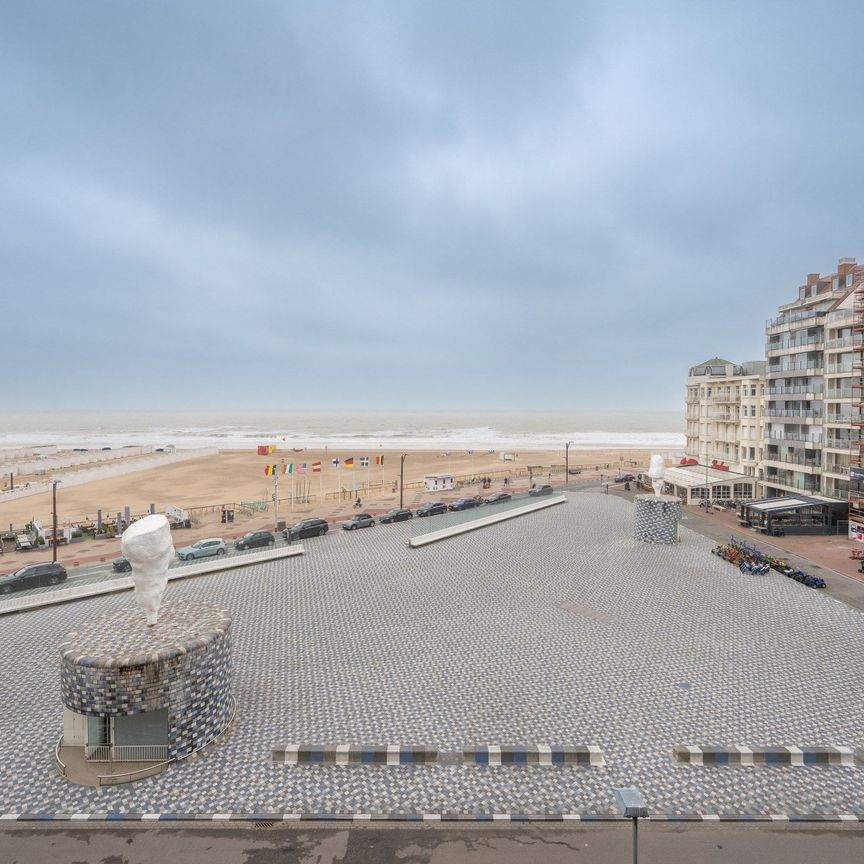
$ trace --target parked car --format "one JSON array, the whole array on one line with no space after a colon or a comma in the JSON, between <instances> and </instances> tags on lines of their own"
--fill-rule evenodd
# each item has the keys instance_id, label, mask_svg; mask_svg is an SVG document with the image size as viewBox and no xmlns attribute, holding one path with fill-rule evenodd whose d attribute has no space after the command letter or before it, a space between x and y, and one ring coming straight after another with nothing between
<instances>
[{"instance_id":1,"label":"parked car","mask_svg":"<svg viewBox=\"0 0 864 864\"><path fill-rule=\"evenodd\" d=\"M407 508L395 508L379 517L379 522L385 524L408 520L413 518L413 514L411 510Z\"/></svg>"},{"instance_id":2,"label":"parked car","mask_svg":"<svg viewBox=\"0 0 864 864\"><path fill-rule=\"evenodd\" d=\"M275 538L272 532L265 530L258 530L246 534L235 542L235 549L240 550L246 550L256 548L272 546L275 542Z\"/></svg>"},{"instance_id":3,"label":"parked car","mask_svg":"<svg viewBox=\"0 0 864 864\"><path fill-rule=\"evenodd\" d=\"M359 528L367 528L375 525L375 519L369 514L364 513L362 514L355 514L351 516L351 518L343 522L342 525L343 530L355 530Z\"/></svg>"},{"instance_id":4,"label":"parked car","mask_svg":"<svg viewBox=\"0 0 864 864\"><path fill-rule=\"evenodd\" d=\"M322 536L328 532L329 528L329 524L325 519L317 518L308 518L297 523L293 526L284 530L283 535L285 539L290 541L318 536Z\"/></svg>"},{"instance_id":5,"label":"parked car","mask_svg":"<svg viewBox=\"0 0 864 864\"><path fill-rule=\"evenodd\" d=\"M132 569L131 563L124 557L119 557L112 562L112 567L115 572L130 572Z\"/></svg>"},{"instance_id":6,"label":"parked car","mask_svg":"<svg viewBox=\"0 0 864 864\"><path fill-rule=\"evenodd\" d=\"M510 501L512 498L511 494L503 492L498 492L486 498L486 505L504 503L502 502Z\"/></svg>"},{"instance_id":7,"label":"parked car","mask_svg":"<svg viewBox=\"0 0 864 864\"><path fill-rule=\"evenodd\" d=\"M543 484L541 485L536 485L531 489L529 491L529 496L533 497L537 497L553 494L553 487L548 484Z\"/></svg>"},{"instance_id":8,"label":"parked car","mask_svg":"<svg viewBox=\"0 0 864 864\"><path fill-rule=\"evenodd\" d=\"M423 517L442 514L447 512L447 505L442 502L432 502L420 506L415 513L419 517Z\"/></svg>"},{"instance_id":9,"label":"parked car","mask_svg":"<svg viewBox=\"0 0 864 864\"><path fill-rule=\"evenodd\" d=\"M615 477L613 481L615 483L622 483L635 481L636 479L635 475L627 473L628 474L621 474Z\"/></svg>"},{"instance_id":10,"label":"parked car","mask_svg":"<svg viewBox=\"0 0 864 864\"><path fill-rule=\"evenodd\" d=\"M467 497L458 499L449 505L448 510L455 512L474 508L483 505L483 499L472 497Z\"/></svg>"},{"instance_id":11,"label":"parked car","mask_svg":"<svg viewBox=\"0 0 864 864\"><path fill-rule=\"evenodd\" d=\"M67 571L62 564L54 562L28 564L14 572L0 577L0 594L8 594L15 590L21 590L56 584L67 579Z\"/></svg>"},{"instance_id":12,"label":"parked car","mask_svg":"<svg viewBox=\"0 0 864 864\"><path fill-rule=\"evenodd\" d=\"M188 561L208 557L225 555L227 551L227 547L225 541L220 538L205 538L189 546L183 547L177 551L177 555L181 560Z\"/></svg>"}]
</instances>

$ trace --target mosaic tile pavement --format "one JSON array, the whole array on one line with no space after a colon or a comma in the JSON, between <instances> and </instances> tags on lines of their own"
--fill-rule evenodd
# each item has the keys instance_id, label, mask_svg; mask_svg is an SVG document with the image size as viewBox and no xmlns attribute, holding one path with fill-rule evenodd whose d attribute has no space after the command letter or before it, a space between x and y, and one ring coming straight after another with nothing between
<instances>
[{"instance_id":1,"label":"mosaic tile pavement","mask_svg":"<svg viewBox=\"0 0 864 864\"><path fill-rule=\"evenodd\" d=\"M0 625L0 759L0 813L20 813L433 813L612 814L612 786L638 785L654 814L848 814L864 812L863 769L838 766L691 766L673 761L674 746L863 746L864 665L860 663L864 626L862 614L779 575L747 576L710 554L712 542L683 528L675 546L647 545L632 539L632 506L618 497L571 493L569 503L420 549L408 549L406 523L308 541L304 556L169 585L166 600L209 600L233 614L234 693L238 704L237 724L218 747L137 784L96 789L70 785L54 771L53 748L61 729L58 644L78 624L132 603L131 596L107 596L5 618ZM488 743L595 745L603 750L606 767L345 766L287 766L271 762L271 749L287 741L404 744L456 750Z\"/></svg>"}]
</instances>

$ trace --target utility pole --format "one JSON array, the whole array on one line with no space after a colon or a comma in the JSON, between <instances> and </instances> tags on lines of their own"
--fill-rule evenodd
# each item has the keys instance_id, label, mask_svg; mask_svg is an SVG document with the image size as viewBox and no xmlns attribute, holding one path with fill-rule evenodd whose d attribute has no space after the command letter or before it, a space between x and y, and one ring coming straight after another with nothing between
<instances>
[{"instance_id":1,"label":"utility pole","mask_svg":"<svg viewBox=\"0 0 864 864\"><path fill-rule=\"evenodd\" d=\"M278 508L279 504L278 495L278 469L275 465L276 470L274 472L274 490L273 494L274 506L274 532L278 531Z\"/></svg>"},{"instance_id":2,"label":"utility pole","mask_svg":"<svg viewBox=\"0 0 864 864\"><path fill-rule=\"evenodd\" d=\"M52 557L52 561L56 563L57 559L57 536L58 526L57 503L57 498L56 494L57 486L62 481L56 480L52 480L53 517Z\"/></svg>"},{"instance_id":3,"label":"utility pole","mask_svg":"<svg viewBox=\"0 0 864 864\"><path fill-rule=\"evenodd\" d=\"M565 477L564 484L566 485L569 481L569 447L572 445L573 441L568 441L565 445Z\"/></svg>"},{"instance_id":4,"label":"utility pole","mask_svg":"<svg viewBox=\"0 0 864 864\"><path fill-rule=\"evenodd\" d=\"M399 486L400 492L400 510L403 506L404 499L403 495L404 483L404 462L407 454L403 453L400 458L400 482Z\"/></svg>"}]
</instances>

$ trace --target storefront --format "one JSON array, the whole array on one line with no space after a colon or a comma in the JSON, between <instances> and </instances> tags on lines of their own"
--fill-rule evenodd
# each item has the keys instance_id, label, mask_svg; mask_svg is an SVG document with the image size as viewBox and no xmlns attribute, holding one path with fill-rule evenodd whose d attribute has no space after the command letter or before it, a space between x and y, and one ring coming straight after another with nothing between
<instances>
[{"instance_id":1,"label":"storefront","mask_svg":"<svg viewBox=\"0 0 864 864\"><path fill-rule=\"evenodd\" d=\"M839 529L838 523L845 522L848 517L848 503L827 498L798 495L762 499L741 505L739 509L739 521L742 526L753 528L771 536L782 536L786 534L810 535L815 534L835 534Z\"/></svg>"}]
</instances>

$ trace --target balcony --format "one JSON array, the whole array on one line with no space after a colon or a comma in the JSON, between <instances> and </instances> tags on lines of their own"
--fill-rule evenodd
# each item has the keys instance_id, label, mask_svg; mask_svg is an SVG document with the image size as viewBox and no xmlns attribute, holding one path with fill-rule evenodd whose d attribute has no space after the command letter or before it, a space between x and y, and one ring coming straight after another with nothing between
<instances>
[{"instance_id":1,"label":"balcony","mask_svg":"<svg viewBox=\"0 0 864 864\"><path fill-rule=\"evenodd\" d=\"M824 473L831 474L843 477L848 479L849 473L849 466L835 463L824 466Z\"/></svg>"},{"instance_id":2,"label":"balcony","mask_svg":"<svg viewBox=\"0 0 864 864\"><path fill-rule=\"evenodd\" d=\"M851 400L853 394L851 389L843 389L841 390L826 390L824 394L824 399L827 400L834 401Z\"/></svg>"},{"instance_id":3,"label":"balcony","mask_svg":"<svg viewBox=\"0 0 864 864\"><path fill-rule=\"evenodd\" d=\"M765 408L763 412L763 416L768 417L788 417L814 419L822 417L822 411L819 409L795 409Z\"/></svg>"},{"instance_id":4,"label":"balcony","mask_svg":"<svg viewBox=\"0 0 864 864\"><path fill-rule=\"evenodd\" d=\"M840 375L851 376L853 372L852 364L828 364L825 368L825 375Z\"/></svg>"},{"instance_id":5,"label":"balcony","mask_svg":"<svg viewBox=\"0 0 864 864\"><path fill-rule=\"evenodd\" d=\"M711 401L716 404L719 403L729 404L728 403L738 404L741 398L739 394L730 394L716 394L711 397Z\"/></svg>"},{"instance_id":6,"label":"balcony","mask_svg":"<svg viewBox=\"0 0 864 864\"><path fill-rule=\"evenodd\" d=\"M763 461L783 465L794 465L809 468L820 469L822 464L821 458L817 457L813 457L782 455L778 453L769 453L764 454Z\"/></svg>"},{"instance_id":7,"label":"balcony","mask_svg":"<svg viewBox=\"0 0 864 864\"><path fill-rule=\"evenodd\" d=\"M765 344L766 355L770 356L790 352L794 352L802 349L821 350L823 343L823 337L821 335L804 338L801 338L784 341L772 342L770 341Z\"/></svg>"},{"instance_id":8,"label":"balcony","mask_svg":"<svg viewBox=\"0 0 864 864\"><path fill-rule=\"evenodd\" d=\"M818 398L821 394L823 390L823 386L821 382L814 382L814 383L794 385L784 385L767 388L765 392L767 396L780 396L800 394L801 398Z\"/></svg>"},{"instance_id":9,"label":"balcony","mask_svg":"<svg viewBox=\"0 0 864 864\"><path fill-rule=\"evenodd\" d=\"M857 337L848 336L829 340L824 343L824 350L828 351L841 350L843 349L861 345L861 338Z\"/></svg>"},{"instance_id":10,"label":"balcony","mask_svg":"<svg viewBox=\"0 0 864 864\"><path fill-rule=\"evenodd\" d=\"M779 487L787 490L800 491L812 494L818 494L820 490L820 483L814 478L797 478L790 476L786 476L766 474L763 480L764 483L773 487Z\"/></svg>"},{"instance_id":11,"label":"balcony","mask_svg":"<svg viewBox=\"0 0 864 864\"><path fill-rule=\"evenodd\" d=\"M772 440L783 441L802 442L814 448L823 446L821 437L816 437L810 433L801 433L788 431L778 432L766 432L763 438L767 441Z\"/></svg>"},{"instance_id":12,"label":"balcony","mask_svg":"<svg viewBox=\"0 0 864 864\"><path fill-rule=\"evenodd\" d=\"M805 311L792 311L781 315L767 322L766 328L769 333L774 332L778 332L799 322L818 318L824 319L826 313L823 311L807 310Z\"/></svg>"},{"instance_id":13,"label":"balcony","mask_svg":"<svg viewBox=\"0 0 864 864\"><path fill-rule=\"evenodd\" d=\"M735 414L714 414L709 418L716 422L732 423L737 424L739 423L741 418Z\"/></svg>"},{"instance_id":14,"label":"balcony","mask_svg":"<svg viewBox=\"0 0 864 864\"><path fill-rule=\"evenodd\" d=\"M768 364L767 371L768 376L780 377L784 377L800 375L822 375L823 364L821 359L808 359L781 364ZM851 375L851 367L849 372Z\"/></svg>"}]
</instances>

